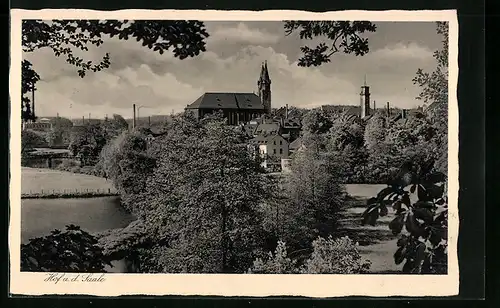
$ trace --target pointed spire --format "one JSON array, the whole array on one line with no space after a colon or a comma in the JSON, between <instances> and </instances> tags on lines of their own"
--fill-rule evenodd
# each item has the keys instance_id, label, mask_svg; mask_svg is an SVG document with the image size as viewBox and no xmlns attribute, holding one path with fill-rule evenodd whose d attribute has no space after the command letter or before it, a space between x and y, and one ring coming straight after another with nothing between
<instances>
[{"instance_id":1,"label":"pointed spire","mask_svg":"<svg viewBox=\"0 0 500 308\"><path fill-rule=\"evenodd\" d=\"M366 75L365 73L364 78L364 86L367 86Z\"/></svg>"},{"instance_id":2,"label":"pointed spire","mask_svg":"<svg viewBox=\"0 0 500 308\"><path fill-rule=\"evenodd\" d=\"M267 61L266 59L264 68L265 72L265 76L266 80L270 80L269 74L268 72Z\"/></svg>"}]
</instances>

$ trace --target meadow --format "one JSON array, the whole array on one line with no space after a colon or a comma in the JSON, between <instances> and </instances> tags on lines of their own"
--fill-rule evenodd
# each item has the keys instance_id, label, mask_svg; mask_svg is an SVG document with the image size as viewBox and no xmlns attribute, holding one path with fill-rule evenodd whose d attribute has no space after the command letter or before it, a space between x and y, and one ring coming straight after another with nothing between
<instances>
[{"instance_id":1,"label":"meadow","mask_svg":"<svg viewBox=\"0 0 500 308\"><path fill-rule=\"evenodd\" d=\"M69 172L47 169L22 167L21 174L21 194L50 194L56 192L62 193L64 192L69 193L76 192L95 191L99 190L103 192L116 192L112 182L103 178L82 174L78 174Z\"/></svg>"}]
</instances>

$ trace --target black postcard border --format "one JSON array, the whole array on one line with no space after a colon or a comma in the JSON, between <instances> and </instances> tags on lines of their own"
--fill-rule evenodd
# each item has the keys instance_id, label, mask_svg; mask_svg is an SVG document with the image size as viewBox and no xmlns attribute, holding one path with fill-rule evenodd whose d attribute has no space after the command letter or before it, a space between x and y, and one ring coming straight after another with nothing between
<instances>
[{"instance_id":1,"label":"black postcard border","mask_svg":"<svg viewBox=\"0 0 500 308\"><path fill-rule=\"evenodd\" d=\"M273 2L249 0L239 4L235 1L221 0L217 1L187 0L175 2L158 0L140 1L125 0L121 1L77 0L11 0L11 8L35 9L50 8L79 8L105 10L132 9L197 9L242 10L288 9L314 11L325 11L355 9L378 10L457 9L459 25L459 79L457 92L459 107L459 163L460 167L459 176L460 185L459 200L460 232L458 245L460 272L460 296L440 299L480 299L485 297L485 171L485 73L484 2L465 0L412 0L400 1L396 0L374 1L365 0L307 1L273 1ZM156 306L177 306L189 304L214 305L220 306L228 303L240 305L293 304L311 303L309 298L268 298L264 299L248 298L197 297L155 297L153 301L149 297L123 296L134 305L152 304ZM430 302L424 299L417 301L413 298L392 298L382 301L376 298L362 297L348 297L340 299L313 300L312 305L317 306L332 304L332 300L340 300L343 306L351 306L352 300L371 299L368 306L379 307L399 303L405 306L443 304L441 300ZM4 242L6 262L2 262L3 277L7 277L3 295L9 296L8 302L13 306L40 306L39 298L10 294L8 288L8 260L8 226L9 218L8 207L4 205ZM116 303L123 305L123 301L109 301L103 298L87 296L43 296L44 303L52 307L64 307L68 305L67 297L73 298L70 305L108 305ZM4 137L9 134L9 103L3 115ZM3 191L8 196L9 174L6 179ZM7 151L2 151L7 167L9 158ZM9 146L7 138L2 138L5 150ZM280 299L276 303L273 299Z\"/></svg>"}]
</instances>

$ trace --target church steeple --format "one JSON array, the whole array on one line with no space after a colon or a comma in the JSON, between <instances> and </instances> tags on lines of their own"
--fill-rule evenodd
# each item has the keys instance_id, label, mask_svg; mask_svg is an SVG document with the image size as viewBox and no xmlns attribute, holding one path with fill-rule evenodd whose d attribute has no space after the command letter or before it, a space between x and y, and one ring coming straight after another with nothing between
<instances>
[{"instance_id":1,"label":"church steeple","mask_svg":"<svg viewBox=\"0 0 500 308\"><path fill-rule=\"evenodd\" d=\"M268 114L271 112L271 79L270 79L267 65L267 61L265 61L262 65L261 70L260 77L257 83L258 86L259 96L264 107L264 108Z\"/></svg>"}]
</instances>

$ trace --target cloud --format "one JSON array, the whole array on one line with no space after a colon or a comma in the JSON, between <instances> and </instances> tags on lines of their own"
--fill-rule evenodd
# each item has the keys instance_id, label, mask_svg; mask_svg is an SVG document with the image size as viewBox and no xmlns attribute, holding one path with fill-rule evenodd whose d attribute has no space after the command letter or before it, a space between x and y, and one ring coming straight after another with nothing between
<instances>
[{"instance_id":1,"label":"cloud","mask_svg":"<svg viewBox=\"0 0 500 308\"><path fill-rule=\"evenodd\" d=\"M414 42L406 44L399 42L398 43L389 45L381 49L376 50L371 54L376 57L390 59L390 58L407 59L428 60L426 59L432 58L433 52L429 49Z\"/></svg>"},{"instance_id":2,"label":"cloud","mask_svg":"<svg viewBox=\"0 0 500 308\"><path fill-rule=\"evenodd\" d=\"M211 34L207 41L209 43L230 42L231 44L238 43L244 43L257 45L272 44L277 43L280 38L279 35L270 33L266 31L258 29L252 29L248 27L245 23L241 22L237 26L229 27L224 27L220 26L215 29Z\"/></svg>"}]
</instances>

